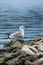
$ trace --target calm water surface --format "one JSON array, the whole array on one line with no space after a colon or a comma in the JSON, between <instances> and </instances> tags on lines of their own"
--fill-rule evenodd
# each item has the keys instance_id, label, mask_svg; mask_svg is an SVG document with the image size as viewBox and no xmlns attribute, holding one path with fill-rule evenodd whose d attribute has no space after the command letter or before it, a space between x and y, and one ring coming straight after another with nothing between
<instances>
[{"instance_id":1,"label":"calm water surface","mask_svg":"<svg viewBox=\"0 0 43 65\"><path fill-rule=\"evenodd\" d=\"M23 1L18 1L18 3L15 1L16 2L16 5L14 6L14 3L13 3L13 6L12 3L11 4L9 4L10 3L10 0L6 2L5 0L4 1L0 1L1 2L1 5L0 5L0 44L5 43L11 40L10 39L7 39L6 35L7 33L12 33L19 30L19 27L20 25L24 25L26 29L25 29L25 35L24 38L22 39L27 40L27 39L33 39L36 38L37 36L39 36L39 35L43 35L43 8L42 5L43 3L41 5L40 4L38 5L38 3L36 5L33 5L33 2L34 0L31 2L31 1L27 1L26 2L23 0ZM28 2L30 2L30 4L32 4L31 7L29 7L30 5L27 4ZM2 48L1 45L0 45L0 48ZM12 1L11 2L13 2L14 0ZM19 4L19 5L17 5L17 4ZM21 4L23 5L21 6ZM26 3L24 4L24 3ZM2 5L2 4L4 4ZM5 5L3 6L3 5ZM17 6L19 6L17 7ZM26 7L26 6L28 6ZM38 2L38 1L37 1ZM21 4L20 4L21 3ZM26 5L27 4L27 5ZM38 6L37 6L38 5ZM40 5L40 6L39 6ZM39 6L39 7L38 6ZM3 45L2 46L3 46Z\"/></svg>"}]
</instances>

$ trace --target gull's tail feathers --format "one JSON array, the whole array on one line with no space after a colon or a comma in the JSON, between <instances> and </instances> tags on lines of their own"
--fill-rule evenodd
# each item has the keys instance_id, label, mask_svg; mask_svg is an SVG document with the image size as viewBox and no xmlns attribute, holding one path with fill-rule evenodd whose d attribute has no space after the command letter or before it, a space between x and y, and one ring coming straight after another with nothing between
<instances>
[{"instance_id":1,"label":"gull's tail feathers","mask_svg":"<svg viewBox=\"0 0 43 65\"><path fill-rule=\"evenodd\" d=\"M7 33L6 36L8 39L10 35L10 33Z\"/></svg>"}]
</instances>

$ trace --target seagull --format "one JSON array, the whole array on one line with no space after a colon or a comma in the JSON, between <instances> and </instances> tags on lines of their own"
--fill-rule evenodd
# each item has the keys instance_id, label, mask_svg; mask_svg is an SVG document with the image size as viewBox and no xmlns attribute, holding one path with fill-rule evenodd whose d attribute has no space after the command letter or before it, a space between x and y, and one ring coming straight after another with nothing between
<instances>
[{"instance_id":1,"label":"seagull","mask_svg":"<svg viewBox=\"0 0 43 65\"><path fill-rule=\"evenodd\" d=\"M17 38L15 39L20 39L21 37L21 40L24 36L24 31L25 27L23 25L19 27L19 31L9 34L8 37L9 39L13 38L11 39Z\"/></svg>"}]
</instances>

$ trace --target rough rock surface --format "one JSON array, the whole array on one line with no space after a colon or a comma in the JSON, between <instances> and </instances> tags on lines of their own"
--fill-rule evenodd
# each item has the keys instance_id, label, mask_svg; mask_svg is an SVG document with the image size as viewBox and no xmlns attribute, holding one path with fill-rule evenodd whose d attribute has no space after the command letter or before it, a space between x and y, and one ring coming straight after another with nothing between
<instances>
[{"instance_id":1,"label":"rough rock surface","mask_svg":"<svg viewBox=\"0 0 43 65\"><path fill-rule=\"evenodd\" d=\"M4 45L4 49L0 49L0 65L43 65L43 37L38 37L37 39L33 40L26 41L20 40L15 40L17 41L12 40L12 41ZM24 45L27 45L29 49L28 54L27 54L23 51L22 50L22 49ZM31 54L29 53L31 50L32 53ZM35 55L32 54L33 52L34 54ZM42 47L41 48L41 46L42 46Z\"/></svg>"}]
</instances>

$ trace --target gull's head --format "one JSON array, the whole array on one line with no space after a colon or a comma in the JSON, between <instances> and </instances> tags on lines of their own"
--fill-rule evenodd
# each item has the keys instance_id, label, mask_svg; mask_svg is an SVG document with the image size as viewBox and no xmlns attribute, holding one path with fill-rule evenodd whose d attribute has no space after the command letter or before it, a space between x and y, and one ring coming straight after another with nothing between
<instances>
[{"instance_id":1,"label":"gull's head","mask_svg":"<svg viewBox=\"0 0 43 65\"><path fill-rule=\"evenodd\" d=\"M18 29L23 30L26 28L24 26L19 26L21 27Z\"/></svg>"}]
</instances>

